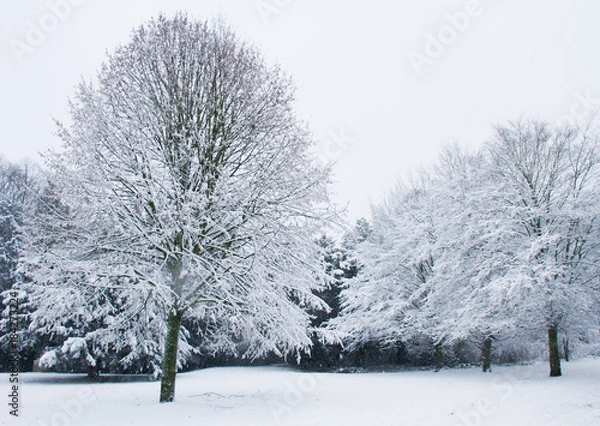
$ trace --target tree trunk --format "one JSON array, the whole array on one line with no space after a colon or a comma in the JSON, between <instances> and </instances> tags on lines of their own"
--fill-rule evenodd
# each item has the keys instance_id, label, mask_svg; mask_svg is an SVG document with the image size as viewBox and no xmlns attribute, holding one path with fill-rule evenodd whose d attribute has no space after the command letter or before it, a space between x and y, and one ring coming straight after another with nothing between
<instances>
[{"instance_id":1,"label":"tree trunk","mask_svg":"<svg viewBox=\"0 0 600 426\"><path fill-rule=\"evenodd\" d=\"M561 371L561 367L559 353L559 348L557 334L557 326L553 326L548 329L549 358L550 368L550 377L557 377L562 375Z\"/></svg>"},{"instance_id":2,"label":"tree trunk","mask_svg":"<svg viewBox=\"0 0 600 426\"><path fill-rule=\"evenodd\" d=\"M442 344L443 343L439 342L435 344L434 348L435 362L436 366L435 371L440 371L443 367L444 363L443 362L443 351Z\"/></svg>"},{"instance_id":3,"label":"tree trunk","mask_svg":"<svg viewBox=\"0 0 600 426\"><path fill-rule=\"evenodd\" d=\"M482 347L482 352L483 366L482 368L483 372L491 372L491 354L492 342L492 338L488 336L484 341Z\"/></svg>"},{"instance_id":4,"label":"tree trunk","mask_svg":"<svg viewBox=\"0 0 600 426\"><path fill-rule=\"evenodd\" d=\"M99 368L98 364L94 365L89 364L88 367L87 378L90 379L94 379L98 377L99 375Z\"/></svg>"},{"instance_id":5,"label":"tree trunk","mask_svg":"<svg viewBox=\"0 0 600 426\"><path fill-rule=\"evenodd\" d=\"M566 362L569 362L570 358L570 351L569 344L569 340L570 339L566 338L562 340L564 341L563 342L564 358Z\"/></svg>"},{"instance_id":6,"label":"tree trunk","mask_svg":"<svg viewBox=\"0 0 600 426\"><path fill-rule=\"evenodd\" d=\"M86 365L87 369L87 379L94 379L99 376L100 368L100 360L95 355L93 349L94 348L90 349L91 344L87 342L80 354L81 359L85 360Z\"/></svg>"},{"instance_id":7,"label":"tree trunk","mask_svg":"<svg viewBox=\"0 0 600 426\"><path fill-rule=\"evenodd\" d=\"M178 342L180 329L183 313L178 311L170 311L168 316L167 327L167 334L163 356L160 397L160 402L172 402L174 399L175 387L175 383L177 368Z\"/></svg>"}]
</instances>

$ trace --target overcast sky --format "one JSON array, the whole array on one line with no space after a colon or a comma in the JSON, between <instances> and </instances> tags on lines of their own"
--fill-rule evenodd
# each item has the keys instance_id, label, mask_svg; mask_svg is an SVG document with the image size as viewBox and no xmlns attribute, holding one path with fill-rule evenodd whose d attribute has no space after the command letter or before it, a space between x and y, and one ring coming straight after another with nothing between
<instances>
[{"instance_id":1,"label":"overcast sky","mask_svg":"<svg viewBox=\"0 0 600 426\"><path fill-rule=\"evenodd\" d=\"M336 161L334 190L336 202L348 206L349 220L369 215L369 201L378 202L398 179L435 160L442 145L455 142L477 147L491 135L491 125L517 118L522 114L564 124L598 108L600 101L600 2L596 0L405 0L401 1L305 0L139 0L21 0L5 2L1 16L0 65L0 154L9 160L38 159L38 152L59 144L54 134L53 118L66 119L66 102L80 78L93 79L108 50L128 41L131 29L162 12L170 14L183 9L195 17L223 16L243 37L263 50L269 61L280 63L295 79L298 89L298 112L310 124L319 143L318 152L323 159Z\"/></svg>"}]
</instances>

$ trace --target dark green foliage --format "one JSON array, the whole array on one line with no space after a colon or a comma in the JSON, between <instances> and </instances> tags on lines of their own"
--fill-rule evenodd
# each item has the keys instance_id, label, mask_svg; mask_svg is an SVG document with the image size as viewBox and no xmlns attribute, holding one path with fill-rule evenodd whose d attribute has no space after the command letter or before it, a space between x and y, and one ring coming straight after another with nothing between
<instances>
[{"instance_id":1,"label":"dark green foliage","mask_svg":"<svg viewBox=\"0 0 600 426\"><path fill-rule=\"evenodd\" d=\"M333 239L324 235L316 242L322 250L326 273L332 278L329 287L315 293L329 306L330 311L311 311L313 317L311 326L317 329L322 326L330 319L338 316L340 309L340 301L339 297L344 280L354 277L357 272L356 262L350 258L347 249L337 246ZM318 336L318 332L314 332L312 336L312 346L310 354L304 354L300 359L299 365L303 368L316 371L327 371L339 367L342 360L342 349L341 345L323 343Z\"/></svg>"}]
</instances>

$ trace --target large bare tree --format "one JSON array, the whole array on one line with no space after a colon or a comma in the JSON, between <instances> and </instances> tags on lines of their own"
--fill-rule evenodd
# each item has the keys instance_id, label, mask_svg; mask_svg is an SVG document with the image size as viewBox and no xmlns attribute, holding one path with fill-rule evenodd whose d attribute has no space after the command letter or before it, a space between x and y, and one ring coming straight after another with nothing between
<instances>
[{"instance_id":1,"label":"large bare tree","mask_svg":"<svg viewBox=\"0 0 600 426\"><path fill-rule=\"evenodd\" d=\"M548 337L550 376L562 375L559 354L558 331L568 332L573 325L594 324L597 319L599 248L598 229L598 188L599 180L598 133L592 128L553 128L545 123L533 120L521 120L497 127L495 137L489 145L492 161L492 175L503 192L506 218L519 235L519 278L515 297L519 297L519 306L530 320L536 320L546 328Z\"/></svg>"},{"instance_id":2,"label":"large bare tree","mask_svg":"<svg viewBox=\"0 0 600 426\"><path fill-rule=\"evenodd\" d=\"M242 337L249 343L246 355L254 356L270 351L284 355L310 346L308 306L323 305L311 292L319 284L320 266L313 237L327 203L328 169L316 166L310 153L312 143L309 133L293 112L293 83L276 67L269 67L256 49L241 41L223 22L194 21L181 14L171 19L162 16L134 30L131 40L109 55L94 84L82 82L71 105L71 126L59 127L64 149L47 157L56 191L56 206L30 223L27 241L26 266L39 292L54 286L139 289L140 310L147 303L164 306L165 329L160 402L173 401L181 323L184 317L205 319L220 330L212 335L223 349Z\"/></svg>"}]
</instances>

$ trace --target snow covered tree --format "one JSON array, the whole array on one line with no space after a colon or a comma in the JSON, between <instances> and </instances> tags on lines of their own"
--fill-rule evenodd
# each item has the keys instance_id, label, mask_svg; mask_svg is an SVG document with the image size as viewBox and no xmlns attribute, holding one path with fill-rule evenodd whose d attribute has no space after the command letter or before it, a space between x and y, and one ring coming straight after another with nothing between
<instances>
[{"instance_id":1,"label":"snow covered tree","mask_svg":"<svg viewBox=\"0 0 600 426\"><path fill-rule=\"evenodd\" d=\"M17 267L20 254L19 239L19 232L26 214L34 205L36 197L40 187L40 180L36 167L30 164L13 164L0 158L0 293L3 292L3 299L11 299L9 292L17 281L18 274ZM8 366L4 349L8 347L6 340L9 326L7 304L0 301L0 312L6 313L0 321L0 368ZM21 368L28 369L33 362L34 352L29 340L21 338ZM21 308L19 312L19 325L24 322L25 309Z\"/></svg>"},{"instance_id":2,"label":"snow covered tree","mask_svg":"<svg viewBox=\"0 0 600 426\"><path fill-rule=\"evenodd\" d=\"M340 312L340 294L347 280L355 277L358 271L358 266L352 252L345 243L341 247L330 237L323 235L316 242L321 249L326 273L330 278L329 284L324 288L314 293L329 306L330 310L314 310L310 312L313 316L311 324L314 330L312 338L313 344L310 353L302 356L299 366L312 370L325 371L340 366L342 359L341 352L342 348L338 341L334 338L328 341L329 332L327 328L327 322L337 317ZM348 241L349 235L361 230L369 229L368 221L360 219L355 229L344 235L343 241ZM360 238L352 238L352 244L360 243Z\"/></svg>"},{"instance_id":3,"label":"snow covered tree","mask_svg":"<svg viewBox=\"0 0 600 426\"><path fill-rule=\"evenodd\" d=\"M433 245L436 238L435 200L431 199L430 180L425 174L422 179L411 187L400 185L388 198L387 202L382 206L374 208L372 229L365 240L356 246L356 255L360 270L355 278L348 280L341 294L342 308L340 316L329 321L328 327L346 343L347 350L351 351L374 342L384 347L419 336L428 335L441 350L442 336L434 335L434 325L439 318L435 309L426 310L423 305L427 299L429 281L434 263Z\"/></svg>"},{"instance_id":4,"label":"snow covered tree","mask_svg":"<svg viewBox=\"0 0 600 426\"><path fill-rule=\"evenodd\" d=\"M560 361L558 357L558 332L581 335L599 321L599 231L597 224L600 214L597 129L554 129L536 121L523 121L496 128L496 137L481 150L472 154L455 147L447 148L434 167L421 173L418 180L410 185L400 185L382 206L373 208L373 234L358 249L361 271L342 292L342 313L328 324L351 346L371 341L390 342L426 335L433 341L437 367L441 367L443 346L475 339L481 348L484 372L490 369L492 341L512 341L518 336L547 332L551 375L560 375Z\"/></svg>"},{"instance_id":5,"label":"snow covered tree","mask_svg":"<svg viewBox=\"0 0 600 426\"><path fill-rule=\"evenodd\" d=\"M0 291L10 288L15 281L15 275L18 258L18 229L22 223L24 212L30 207L35 195L37 185L30 165L17 165L9 163L0 157Z\"/></svg>"},{"instance_id":6,"label":"snow covered tree","mask_svg":"<svg viewBox=\"0 0 600 426\"><path fill-rule=\"evenodd\" d=\"M547 332L551 376L561 376L561 371L557 337L559 331L570 332L598 323L598 316L599 231L597 224L600 217L598 135L596 129L552 128L543 122L522 120L497 127L495 136L488 146L493 163L492 176L502 190L507 222L519 235L516 257L519 261L512 270L512 297L519 299L520 308L525 311L529 320L542 324Z\"/></svg>"},{"instance_id":7,"label":"snow covered tree","mask_svg":"<svg viewBox=\"0 0 600 426\"><path fill-rule=\"evenodd\" d=\"M384 204L373 209L373 233L370 239L358 246L358 257L362 266L359 276L349 282L342 294L343 304L342 316L329 322L330 326L344 337L350 349L373 340L387 345L396 342L424 342L431 350L436 369L442 368L445 362L444 349L476 337L481 345L485 360L489 359L491 339L510 331L503 286L493 282L495 275L503 260L501 256L489 254L499 250L494 233L510 238L496 225L490 226L499 211L487 203L494 198L493 184L487 171L485 156L481 153L470 154L455 146L446 149L437 163L427 170L422 170L410 184L400 184L389 196Z\"/></svg>"},{"instance_id":8,"label":"snow covered tree","mask_svg":"<svg viewBox=\"0 0 600 426\"><path fill-rule=\"evenodd\" d=\"M501 203L503 195L489 173L489 162L484 152L469 153L457 146L445 148L440 158L432 190L436 191L440 209L438 213L438 234L435 245L436 258L435 271L431 279L431 291L426 306L435 304L440 315L438 334L443 335L448 343L458 342L474 338L481 347L482 352L483 370L488 371L491 366L491 348L492 340L509 335L514 331L518 311L512 303L519 304L517 300L509 298L507 283L511 280L511 266L515 265L516 259L514 248L515 233L504 218L505 210Z\"/></svg>"},{"instance_id":9,"label":"snow covered tree","mask_svg":"<svg viewBox=\"0 0 600 426\"><path fill-rule=\"evenodd\" d=\"M114 282L108 287L86 285L85 277L81 275L81 284L58 283L51 285L40 286L35 283L24 284L20 286L24 294L23 309L31 311L27 316L27 333L36 343L40 367L58 371L86 371L89 377L94 377L103 371L151 374L156 377L160 374L161 344L166 328L163 312L165 308L148 292L137 286L126 287L126 282ZM191 350L183 338L179 353L183 364L191 354Z\"/></svg>"},{"instance_id":10,"label":"snow covered tree","mask_svg":"<svg viewBox=\"0 0 600 426\"><path fill-rule=\"evenodd\" d=\"M354 228L345 233L342 238L342 247L347 250L355 250L358 245L363 242L367 240L373 231L371 225L368 220L364 218L361 218L356 221Z\"/></svg>"},{"instance_id":11,"label":"snow covered tree","mask_svg":"<svg viewBox=\"0 0 600 426\"><path fill-rule=\"evenodd\" d=\"M313 141L302 123L293 115L293 83L276 67L268 67L257 50L240 41L223 22L196 22L181 14L169 19L161 16L135 30L131 40L111 54L99 73L97 85L82 83L71 106L72 126L59 128L64 150L47 156L61 208L50 208L29 222L24 270L38 289L118 289L138 295L135 308L142 311L147 303L165 308L161 312L165 325L160 402L173 401L182 318L212 319L215 329L206 338L222 349L231 348L240 338L249 342L245 356L255 357L270 351L283 355L306 349L310 344L308 308L324 305L312 292L325 280L313 236L326 215L328 170L317 166L309 152ZM42 315L52 315L52 306L46 306Z\"/></svg>"}]
</instances>

